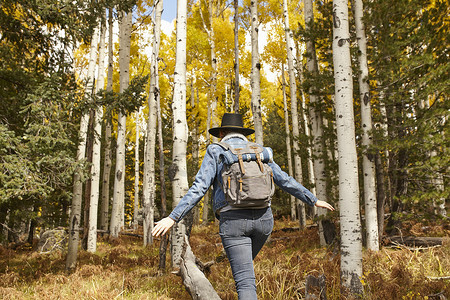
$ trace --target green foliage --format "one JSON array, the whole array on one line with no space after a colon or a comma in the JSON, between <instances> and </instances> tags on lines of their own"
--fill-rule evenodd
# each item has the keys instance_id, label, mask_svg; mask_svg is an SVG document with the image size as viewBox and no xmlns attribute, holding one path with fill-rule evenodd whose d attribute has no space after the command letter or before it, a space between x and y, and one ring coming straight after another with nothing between
<instances>
[{"instance_id":1,"label":"green foliage","mask_svg":"<svg viewBox=\"0 0 450 300\"><path fill-rule=\"evenodd\" d=\"M84 110L88 109L92 109L98 106L105 106L105 119L112 119L112 116L120 112L124 114L128 114L138 110L147 100L147 96L145 92L149 79L149 75L144 76L136 76L132 78L128 86L121 94L113 91L108 91L102 90L92 97L93 99L86 98L80 108Z\"/></svg>"},{"instance_id":2,"label":"green foliage","mask_svg":"<svg viewBox=\"0 0 450 300\"><path fill-rule=\"evenodd\" d=\"M368 8L373 12L367 15L366 22L369 34L371 65L371 74L377 81L372 87L378 97L374 103L386 106L389 140L384 139L382 132L376 132L376 151L390 150L390 170L393 198L403 202L403 206L426 210L434 200L448 199L448 179L445 175L449 164L448 157L448 137L449 87L447 75L450 67L448 63L448 1L397 1L395 7L388 1L378 1L378 3L368 3ZM378 122L385 122L377 109L373 117ZM436 184L440 180L443 184Z\"/></svg>"},{"instance_id":3,"label":"green foliage","mask_svg":"<svg viewBox=\"0 0 450 300\"><path fill-rule=\"evenodd\" d=\"M2 1L0 13L0 86L1 93L0 110L0 142L2 150L0 161L0 204L2 212L0 222L5 222L7 211L9 227L16 230L34 219L43 226L55 226L65 224L75 160L76 133L79 122L76 106L81 99L82 91L76 84L72 71L72 63L70 53L73 47L81 41L89 40L98 17L103 10L104 2L80 1Z\"/></svg>"},{"instance_id":4,"label":"green foliage","mask_svg":"<svg viewBox=\"0 0 450 300\"><path fill-rule=\"evenodd\" d=\"M70 115L73 97L77 95L77 88L69 78L55 74L47 79L46 77L34 91L29 93L24 101L20 115L24 122L21 136L8 129L8 124L0 124L1 132L1 148L4 149L0 164L2 170L0 180L0 204L3 209L8 210L11 222L17 225L27 220L39 217L38 222L43 226L63 225L65 221L64 216L70 195L73 172L75 165L75 155L76 127L72 122Z\"/></svg>"}]
</instances>

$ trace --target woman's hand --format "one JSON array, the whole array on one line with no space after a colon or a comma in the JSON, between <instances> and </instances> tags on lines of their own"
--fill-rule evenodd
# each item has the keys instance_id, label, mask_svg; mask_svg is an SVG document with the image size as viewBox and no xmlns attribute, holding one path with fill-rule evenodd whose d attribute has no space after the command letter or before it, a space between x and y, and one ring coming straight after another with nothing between
<instances>
[{"instance_id":1,"label":"woman's hand","mask_svg":"<svg viewBox=\"0 0 450 300\"><path fill-rule=\"evenodd\" d=\"M316 207L326 208L327 209L333 211L335 210L334 207L325 201L318 200L315 204Z\"/></svg>"},{"instance_id":2,"label":"woman's hand","mask_svg":"<svg viewBox=\"0 0 450 300\"><path fill-rule=\"evenodd\" d=\"M169 217L166 217L155 223L155 226L152 231L152 235L155 237L157 237L161 235L165 235L175 223L175 221Z\"/></svg>"}]
</instances>

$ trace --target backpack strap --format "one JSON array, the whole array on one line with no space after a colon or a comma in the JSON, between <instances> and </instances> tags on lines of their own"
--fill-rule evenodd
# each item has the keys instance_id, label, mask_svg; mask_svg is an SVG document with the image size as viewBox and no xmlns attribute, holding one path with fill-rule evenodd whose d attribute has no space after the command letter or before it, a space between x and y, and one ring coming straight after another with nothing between
<instances>
[{"instance_id":1,"label":"backpack strap","mask_svg":"<svg viewBox=\"0 0 450 300\"><path fill-rule=\"evenodd\" d=\"M273 154L271 149L267 147L263 147L258 144L251 142L241 147L237 148L232 148L227 142L220 142L212 143L218 145L224 149L225 151L223 155L224 160L229 164L239 162L239 155L241 155L243 161L249 161L253 160L257 162L262 170L263 163L267 163L272 161ZM261 164L257 161L261 160Z\"/></svg>"}]
</instances>

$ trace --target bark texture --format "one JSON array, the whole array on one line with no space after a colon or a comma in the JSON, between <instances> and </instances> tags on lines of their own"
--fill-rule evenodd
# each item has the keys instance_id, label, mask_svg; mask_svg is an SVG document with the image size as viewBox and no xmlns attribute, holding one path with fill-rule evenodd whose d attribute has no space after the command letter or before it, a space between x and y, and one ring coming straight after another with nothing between
<instances>
[{"instance_id":1,"label":"bark texture","mask_svg":"<svg viewBox=\"0 0 450 300\"><path fill-rule=\"evenodd\" d=\"M74 179L72 203L71 211L69 221L69 232L68 251L66 259L66 271L73 271L76 267L77 256L79 241L79 236L81 220L83 185L81 179L82 168L79 164L74 173ZM87 76L87 83L85 93L88 98L94 89L95 67L97 57L98 35L99 29L97 26L92 36L88 67ZM80 163L85 159L86 152L87 132L89 124L89 112L86 111L81 117L76 160Z\"/></svg>"},{"instance_id":2,"label":"bark texture","mask_svg":"<svg viewBox=\"0 0 450 300\"><path fill-rule=\"evenodd\" d=\"M177 205L186 193L188 189L186 154L188 136L186 114L186 38L187 16L187 0L179 0L177 5L176 56L174 80L174 90L172 106L173 114L173 159L171 167L169 169L170 178L172 182L173 192L173 206ZM172 232L171 248L172 258L172 265L177 269L180 265L181 261L182 247L184 243L184 238L186 234L186 228L184 220L174 225Z\"/></svg>"},{"instance_id":3,"label":"bark texture","mask_svg":"<svg viewBox=\"0 0 450 300\"><path fill-rule=\"evenodd\" d=\"M356 31L356 36L358 45L359 53L358 59L359 63L359 72L358 77L360 93L361 111L362 140L363 150L363 171L364 191L365 213L366 236L367 248L375 251L379 250L378 226L376 188L375 156L368 153L369 149L372 144L372 135L371 137L372 123L370 93L368 78L369 75L367 59L367 44L363 19L363 5L362 0L354 0L354 11Z\"/></svg>"},{"instance_id":4,"label":"bark texture","mask_svg":"<svg viewBox=\"0 0 450 300\"><path fill-rule=\"evenodd\" d=\"M160 43L161 21L161 17L163 6L163 1L158 1L155 8L153 40L153 48L151 58L151 71L150 88L148 101L149 105L149 112L147 124L147 134L144 167L143 193L144 195L143 200L144 214L143 212L144 245L150 244L153 242L151 232L154 225L154 205L156 194L155 169L156 145L157 117L158 118L157 110L157 105L159 97L159 81L158 60Z\"/></svg>"},{"instance_id":5,"label":"bark texture","mask_svg":"<svg viewBox=\"0 0 450 300\"><path fill-rule=\"evenodd\" d=\"M194 255L189 244L187 237L186 236L185 243L183 249L183 256L180 269L184 284L187 289L193 300L220 300L220 298L209 281L204 274L199 268L196 263L196 260Z\"/></svg>"},{"instance_id":6,"label":"bark texture","mask_svg":"<svg viewBox=\"0 0 450 300\"><path fill-rule=\"evenodd\" d=\"M362 275L362 251L359 203L358 166L356 149L353 102L352 67L351 69L349 23L347 1L343 0L333 0L333 57L335 85L336 116L339 174L339 198L341 233L341 285L356 297L363 294L362 285L360 280Z\"/></svg>"},{"instance_id":7,"label":"bark texture","mask_svg":"<svg viewBox=\"0 0 450 300\"><path fill-rule=\"evenodd\" d=\"M125 187L125 165L126 115L120 111L118 117L117 140L115 173L113 202L111 215L110 230L110 235L117 238L121 229L124 227ZM119 55L120 81L120 92L123 92L129 85L130 50L131 36L131 21L132 15L131 13L121 12L119 28L119 40L120 44Z\"/></svg>"},{"instance_id":8,"label":"bark texture","mask_svg":"<svg viewBox=\"0 0 450 300\"><path fill-rule=\"evenodd\" d=\"M323 127L323 120L320 105L320 98L311 89L307 92L309 93L310 105L309 112L311 120L311 132L313 140L314 173L316 188L316 195L318 199L325 201L327 200L327 193L326 176L324 156ZM318 70L317 59L314 40L308 39L306 42L307 64L307 70L312 74L317 74ZM311 30L314 22L313 4L312 0L305 0L304 4L305 30ZM319 222L319 230L320 244L325 245L326 244L323 232L323 227L321 222ZM324 215L326 210L319 208L317 211L319 215Z\"/></svg>"},{"instance_id":9,"label":"bark texture","mask_svg":"<svg viewBox=\"0 0 450 300\"><path fill-rule=\"evenodd\" d=\"M259 29L258 10L258 0L252 0L251 3L251 39L252 57L251 80L251 87L252 91L251 98L251 108L253 116L255 133L255 140L257 144L263 145L263 130L261 108L261 102L260 79L260 71L261 67L258 46L258 33Z\"/></svg>"},{"instance_id":10,"label":"bark texture","mask_svg":"<svg viewBox=\"0 0 450 300\"><path fill-rule=\"evenodd\" d=\"M105 139L104 160L102 180L102 191L101 195L102 199L101 205L100 220L100 229L105 230L109 229L109 194L110 178L112 154L111 147L111 131L112 133L111 124L111 120L106 120L105 131ZM106 90L109 92L113 90L113 24L112 9L110 8L108 12L108 62L107 81L107 85Z\"/></svg>"},{"instance_id":11,"label":"bark texture","mask_svg":"<svg viewBox=\"0 0 450 300\"><path fill-rule=\"evenodd\" d=\"M103 108L99 106L95 109L94 126L93 147L92 156L91 177L91 181L89 215L89 220L87 246L87 250L90 252L95 252L97 243L98 207L99 200L100 180L101 154L102 125L103 115ZM106 22L102 20L101 24L99 50L97 84L96 89L97 93L104 88L105 52Z\"/></svg>"}]
</instances>

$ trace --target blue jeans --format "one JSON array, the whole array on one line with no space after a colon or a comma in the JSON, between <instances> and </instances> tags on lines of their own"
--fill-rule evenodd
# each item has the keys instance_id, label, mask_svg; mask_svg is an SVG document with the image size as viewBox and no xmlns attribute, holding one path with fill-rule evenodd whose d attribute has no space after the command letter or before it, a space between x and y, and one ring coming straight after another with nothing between
<instances>
[{"instance_id":1,"label":"blue jeans","mask_svg":"<svg viewBox=\"0 0 450 300\"><path fill-rule=\"evenodd\" d=\"M255 278L255 274L253 264L253 260L259 252L272 231L274 222L272 212L270 207L262 209L231 210L220 213L220 224L219 231L226 254L230 263L239 299L246 300L250 300L257 299Z\"/></svg>"}]
</instances>

